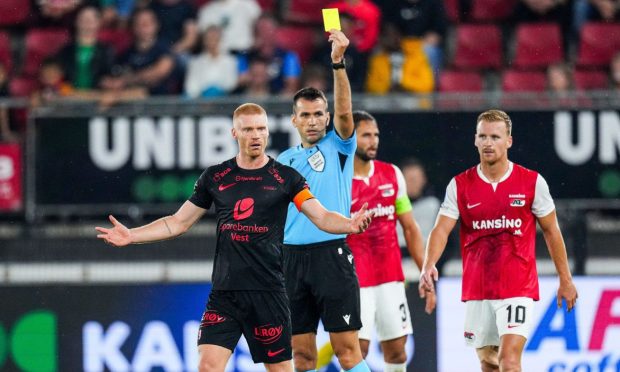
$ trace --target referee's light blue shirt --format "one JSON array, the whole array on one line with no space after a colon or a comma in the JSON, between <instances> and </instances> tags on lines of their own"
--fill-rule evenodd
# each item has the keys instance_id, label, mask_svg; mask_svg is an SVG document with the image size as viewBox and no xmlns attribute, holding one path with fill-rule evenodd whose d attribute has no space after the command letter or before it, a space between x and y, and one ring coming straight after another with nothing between
<instances>
[{"instance_id":1,"label":"referee's light blue shirt","mask_svg":"<svg viewBox=\"0 0 620 372\"><path fill-rule=\"evenodd\" d=\"M300 145L289 149L279 155L277 161L294 168L306 178L312 193L326 209L338 212L345 216L350 216L354 156L356 148L356 137L355 132L349 139L343 139L339 137L335 130L331 130L314 146L310 148L305 148ZM284 238L284 243L297 245L317 243L346 237L346 235L337 235L326 233L319 229L302 213L291 203L288 209Z\"/></svg>"}]
</instances>

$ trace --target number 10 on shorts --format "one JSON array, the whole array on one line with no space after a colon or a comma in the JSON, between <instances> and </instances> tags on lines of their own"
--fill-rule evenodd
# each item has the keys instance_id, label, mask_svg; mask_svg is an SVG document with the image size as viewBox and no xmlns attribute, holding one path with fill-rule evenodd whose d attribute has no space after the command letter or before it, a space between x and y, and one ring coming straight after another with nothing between
<instances>
[{"instance_id":1,"label":"number 10 on shorts","mask_svg":"<svg viewBox=\"0 0 620 372\"><path fill-rule=\"evenodd\" d=\"M522 324L525 323L526 314L526 310L525 306L521 305L515 306L513 312L513 305L509 305L506 307L507 313L507 318L508 328L516 327L510 323L518 323Z\"/></svg>"}]
</instances>

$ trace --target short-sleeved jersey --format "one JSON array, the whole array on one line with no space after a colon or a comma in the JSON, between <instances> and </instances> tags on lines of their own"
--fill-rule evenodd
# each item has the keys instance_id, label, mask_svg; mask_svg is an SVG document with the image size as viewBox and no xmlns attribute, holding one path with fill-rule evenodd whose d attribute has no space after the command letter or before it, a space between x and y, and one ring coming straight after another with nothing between
<instances>
[{"instance_id":1,"label":"short-sleeved jersey","mask_svg":"<svg viewBox=\"0 0 620 372\"><path fill-rule=\"evenodd\" d=\"M367 287L395 281L404 281L401 258L401 254L396 231L397 215L411 212L411 205L407 196L404 178L400 170L391 164L378 161L372 161L369 176L364 178L354 177L353 181L351 213L357 212L367 202L369 211L374 213L373 222L364 233L348 235L347 241L353 253L356 270L361 287Z\"/></svg>"},{"instance_id":2,"label":"short-sleeved jersey","mask_svg":"<svg viewBox=\"0 0 620 372\"><path fill-rule=\"evenodd\" d=\"M259 169L244 169L239 167L234 158L220 164L208 168L200 177L196 183L194 192L189 201L201 208L208 209L213 203L217 219L217 241L212 280L214 290L270 290L285 291L281 260L284 225L288 206L291 201L300 206L303 201L312 198L304 178L297 171L270 158L267 164Z\"/></svg>"},{"instance_id":3,"label":"short-sleeved jersey","mask_svg":"<svg viewBox=\"0 0 620 372\"><path fill-rule=\"evenodd\" d=\"M280 154L278 161L295 169L306 179L313 193L326 209L337 212L349 217L351 202L351 194L353 171L353 162L356 146L356 139L355 134L346 140L341 138L333 129L313 147L305 148L301 145L291 148ZM345 238L345 235L338 235L326 233L317 227L304 215L297 210L294 205L290 205L287 216L284 240L285 244L299 245L317 243L332 240Z\"/></svg>"},{"instance_id":4,"label":"short-sleeved jersey","mask_svg":"<svg viewBox=\"0 0 620 372\"><path fill-rule=\"evenodd\" d=\"M463 265L462 300L504 299L514 297L528 297L538 301L539 292L535 253L536 231L536 217L544 217L553 211L554 206L545 181L537 172L525 168L516 164L510 163L508 172L498 183L490 183L478 166L471 168L455 177L449 185L440 214L455 218L461 218L460 231L460 241Z\"/></svg>"}]
</instances>

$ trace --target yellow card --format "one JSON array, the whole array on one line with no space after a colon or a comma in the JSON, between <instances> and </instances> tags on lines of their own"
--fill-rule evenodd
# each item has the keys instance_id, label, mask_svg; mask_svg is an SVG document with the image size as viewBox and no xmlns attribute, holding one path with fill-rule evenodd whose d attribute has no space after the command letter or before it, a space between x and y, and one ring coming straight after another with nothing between
<instances>
[{"instance_id":1,"label":"yellow card","mask_svg":"<svg viewBox=\"0 0 620 372\"><path fill-rule=\"evenodd\" d=\"M328 32L332 29L341 30L340 22L339 17L339 12L337 8L330 8L326 9L322 9L322 13L323 17L325 31Z\"/></svg>"}]
</instances>

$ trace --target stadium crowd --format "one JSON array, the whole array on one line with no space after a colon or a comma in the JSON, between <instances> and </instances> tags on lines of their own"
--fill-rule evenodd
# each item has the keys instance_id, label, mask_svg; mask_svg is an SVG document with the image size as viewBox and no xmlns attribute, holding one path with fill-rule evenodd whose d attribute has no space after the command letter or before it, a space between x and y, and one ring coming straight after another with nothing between
<instances>
[{"instance_id":1,"label":"stadium crowd","mask_svg":"<svg viewBox=\"0 0 620 372\"><path fill-rule=\"evenodd\" d=\"M342 30L353 39L346 60L353 91L358 93L381 94L404 92L423 94L435 92L531 91L550 92L565 104L584 103L581 99L565 92L620 89L620 0L382 0L66 0L4 0L0 6L0 97L30 97L34 106L65 98L97 100L104 108L122 100L142 99L152 95L179 95L190 99L242 95L257 98L282 95L289 96L301 87L310 85L329 92L332 84L324 66L329 60L329 45L321 42L326 36L321 26L321 8L336 7L340 9ZM4 111L0 117L0 140L16 139L20 126Z\"/></svg>"}]
</instances>

